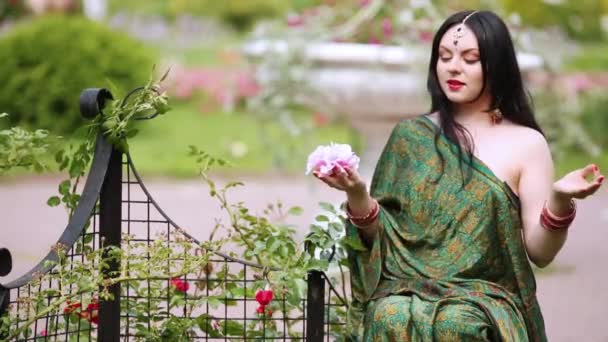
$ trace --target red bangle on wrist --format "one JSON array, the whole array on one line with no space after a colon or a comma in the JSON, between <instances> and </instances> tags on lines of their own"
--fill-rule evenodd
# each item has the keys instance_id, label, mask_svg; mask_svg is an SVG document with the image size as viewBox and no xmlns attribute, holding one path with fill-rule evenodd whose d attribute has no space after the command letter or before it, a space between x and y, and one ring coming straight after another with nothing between
<instances>
[{"instance_id":1,"label":"red bangle on wrist","mask_svg":"<svg viewBox=\"0 0 608 342\"><path fill-rule=\"evenodd\" d=\"M366 215L362 216L354 216L351 211L347 202L346 209L346 213L348 218L352 224L358 227L364 227L370 225L377 218L379 211L379 205L377 201L373 198L373 204L371 209Z\"/></svg>"},{"instance_id":2,"label":"red bangle on wrist","mask_svg":"<svg viewBox=\"0 0 608 342\"><path fill-rule=\"evenodd\" d=\"M547 229L551 231L556 231L568 229L572 223L576 215L576 204L572 199L570 203L571 207L570 212L564 216L559 216L551 212L548 207L546 201L543 207L540 217L540 221L542 226Z\"/></svg>"}]
</instances>

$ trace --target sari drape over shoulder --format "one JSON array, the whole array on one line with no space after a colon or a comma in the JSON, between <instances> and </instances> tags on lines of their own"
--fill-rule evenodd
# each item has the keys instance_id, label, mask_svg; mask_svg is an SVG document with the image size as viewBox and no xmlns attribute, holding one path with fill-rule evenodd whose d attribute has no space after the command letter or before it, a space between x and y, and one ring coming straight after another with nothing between
<instances>
[{"instance_id":1,"label":"sari drape over shoulder","mask_svg":"<svg viewBox=\"0 0 608 342\"><path fill-rule=\"evenodd\" d=\"M523 341L546 341L544 323L536 297L536 282L523 242L519 200L516 194L479 159L473 158L470 181L464 183L455 144L440 133L435 145L435 133L439 128L425 116L401 121L394 129L379 159L371 184L370 193L380 204L379 223L381 229L365 251L349 251L353 303L349 310L349 329L352 339L370 341L455 341L462 340ZM349 238L360 239L357 228L347 222L346 229ZM436 148L440 150L444 160L442 177L442 163Z\"/></svg>"}]
</instances>

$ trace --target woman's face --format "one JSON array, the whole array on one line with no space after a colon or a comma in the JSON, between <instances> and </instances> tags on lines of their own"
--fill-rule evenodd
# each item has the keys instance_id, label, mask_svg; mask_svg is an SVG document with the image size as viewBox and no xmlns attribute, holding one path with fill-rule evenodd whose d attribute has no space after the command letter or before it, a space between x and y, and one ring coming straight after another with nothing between
<instances>
[{"instance_id":1,"label":"woman's face","mask_svg":"<svg viewBox=\"0 0 608 342\"><path fill-rule=\"evenodd\" d=\"M445 33L440 42L438 53L438 60L436 66L436 71L440 86L446 96L451 102L459 104L470 103L478 98L483 86L483 73L478 44L477 39L473 32L464 24L461 32L465 34L458 40L458 44L454 46L454 35L457 29L460 25L458 24L453 26Z\"/></svg>"}]
</instances>

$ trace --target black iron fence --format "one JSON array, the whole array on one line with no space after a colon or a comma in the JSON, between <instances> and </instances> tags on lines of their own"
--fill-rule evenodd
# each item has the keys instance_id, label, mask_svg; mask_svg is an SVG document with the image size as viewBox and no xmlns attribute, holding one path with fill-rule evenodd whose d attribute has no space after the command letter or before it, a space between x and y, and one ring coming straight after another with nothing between
<instances>
[{"instance_id":1,"label":"black iron fence","mask_svg":"<svg viewBox=\"0 0 608 342\"><path fill-rule=\"evenodd\" d=\"M184 275L179 281L194 285L200 297L212 298L217 287L238 289L199 306L194 310L186 295L177 308L168 294L153 291L155 283L149 279L114 285L109 289L114 295L113 300L100 300L95 310L98 316L93 320L70 320L68 313L78 300L67 303L63 312L48 312L34 322L28 322L25 315L18 319L17 325L33 323L32 327L16 340L23 341L125 341L146 340L145 330L153 328L155 322L172 317L196 317L196 326L188 340L287 340L319 341L340 339L345 324L337 313L346 311L346 302L338 293L326 274L319 272L309 272L307 282L307 294L299 310L288 310L285 295L277 294L274 302L284 309L271 315L255 315L257 305L252 290L262 266L218 252L209 257L209 263L214 268ZM101 135L97 140L93 161L78 205L57 244L67 250L66 258L84 262L88 251L103 247L137 248L158 242L158 236L169 247L179 248L177 243L185 240L200 243L172 220L158 205L140 177L129 154L124 154L113 148ZM44 259L28 273L7 284L0 284L0 315L10 309L18 313L30 310L40 310L45 307L26 301L32 292L56 288L61 285L51 281L32 285L32 280L47 272L58 272L48 261L58 261L57 249L52 249ZM103 89L88 89L81 98L81 110L86 117L98 115L111 94ZM11 268L10 252L0 248L0 276L8 274ZM150 312L164 312L162 317L142 316L142 308L150 308ZM113 261L103 270L110 274L119 268L119 261ZM44 305L58 298L58 292L48 291Z\"/></svg>"}]
</instances>

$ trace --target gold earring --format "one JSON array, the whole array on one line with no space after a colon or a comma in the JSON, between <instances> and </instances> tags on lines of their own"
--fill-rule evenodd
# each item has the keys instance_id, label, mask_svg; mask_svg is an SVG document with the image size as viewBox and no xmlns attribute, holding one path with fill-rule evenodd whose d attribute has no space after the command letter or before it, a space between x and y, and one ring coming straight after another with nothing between
<instances>
[{"instance_id":1,"label":"gold earring","mask_svg":"<svg viewBox=\"0 0 608 342\"><path fill-rule=\"evenodd\" d=\"M489 112L491 120L491 121L494 125L498 124L502 121L503 117L503 115L500 109L498 108L497 108Z\"/></svg>"}]
</instances>

